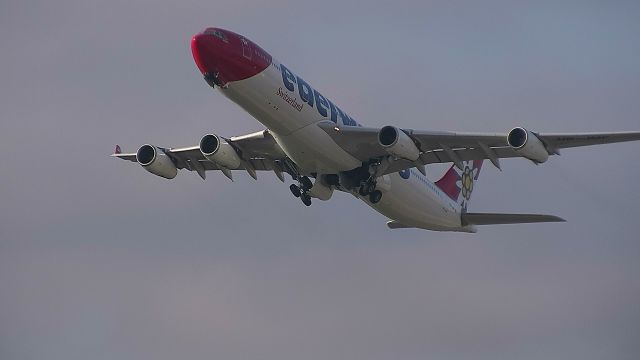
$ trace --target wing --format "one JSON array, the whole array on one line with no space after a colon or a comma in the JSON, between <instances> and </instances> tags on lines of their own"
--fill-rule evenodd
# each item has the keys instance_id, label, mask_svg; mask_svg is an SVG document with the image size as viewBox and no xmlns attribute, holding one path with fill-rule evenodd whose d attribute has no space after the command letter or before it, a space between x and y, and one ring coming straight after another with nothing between
<instances>
[{"instance_id":1,"label":"wing","mask_svg":"<svg viewBox=\"0 0 640 360\"><path fill-rule=\"evenodd\" d=\"M395 172L418 165L453 162L459 165L462 161L489 159L496 167L500 168L499 158L526 157L517 147L510 145L509 135L516 130L523 131L523 135L530 134L541 142L544 152L548 155L559 154L559 149L574 147L640 140L640 132L592 133L572 134L552 133L548 134L540 133L533 133L521 128L516 128L510 132L505 134L489 133L468 133L433 131L419 131L408 129L402 129L414 142L420 153L418 160L414 161L399 159L392 162L384 172L386 174ZM388 151L379 143L378 138L381 129L360 127L337 127L334 123L326 121L318 124L337 143L346 151L363 162L389 155Z\"/></svg>"},{"instance_id":2,"label":"wing","mask_svg":"<svg viewBox=\"0 0 640 360\"><path fill-rule=\"evenodd\" d=\"M282 173L284 169L281 163L287 157L284 153L271 134L266 130L255 133L223 139L233 146L242 160L239 166L232 168L225 168L216 163L209 160L204 156L200 150L199 146L194 146L178 148L160 148L173 162L177 169L185 169L191 171L196 171L204 180L205 176L205 171L216 170L220 170L224 172L227 177L231 178L229 170L246 170L252 177L256 178L255 171L274 171L279 178L284 181ZM116 146L116 152L110 156L130 161L137 162L136 153L121 153L119 146Z\"/></svg>"}]
</instances>

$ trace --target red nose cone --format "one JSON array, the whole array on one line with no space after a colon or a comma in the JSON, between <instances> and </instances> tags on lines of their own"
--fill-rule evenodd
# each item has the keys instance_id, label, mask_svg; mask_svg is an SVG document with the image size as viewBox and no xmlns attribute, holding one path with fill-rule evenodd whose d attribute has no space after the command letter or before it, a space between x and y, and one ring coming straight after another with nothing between
<instances>
[{"instance_id":1,"label":"red nose cone","mask_svg":"<svg viewBox=\"0 0 640 360\"><path fill-rule=\"evenodd\" d=\"M223 85L229 82L243 80L258 74L268 67L271 62L271 56L254 43L243 37L230 31L213 28L209 28L201 33L194 35L191 41L191 48L195 63L203 75L215 77L216 83Z\"/></svg>"},{"instance_id":2,"label":"red nose cone","mask_svg":"<svg viewBox=\"0 0 640 360\"><path fill-rule=\"evenodd\" d=\"M213 55L210 50L207 49L207 45L206 36L201 34L197 34L192 37L191 42L191 48L193 57L196 65L202 74L207 73L207 68L211 68L211 64L208 66L206 65L207 59L211 60Z\"/></svg>"}]
</instances>

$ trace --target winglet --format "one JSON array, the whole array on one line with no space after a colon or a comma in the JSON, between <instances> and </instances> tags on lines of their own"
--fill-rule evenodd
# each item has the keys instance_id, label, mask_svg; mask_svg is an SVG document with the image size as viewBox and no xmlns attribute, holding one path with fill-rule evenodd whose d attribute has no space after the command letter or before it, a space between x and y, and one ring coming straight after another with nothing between
<instances>
[{"instance_id":1,"label":"winglet","mask_svg":"<svg viewBox=\"0 0 640 360\"><path fill-rule=\"evenodd\" d=\"M114 154L120 154L122 153L121 148L120 146L116 144L115 147Z\"/></svg>"}]
</instances>

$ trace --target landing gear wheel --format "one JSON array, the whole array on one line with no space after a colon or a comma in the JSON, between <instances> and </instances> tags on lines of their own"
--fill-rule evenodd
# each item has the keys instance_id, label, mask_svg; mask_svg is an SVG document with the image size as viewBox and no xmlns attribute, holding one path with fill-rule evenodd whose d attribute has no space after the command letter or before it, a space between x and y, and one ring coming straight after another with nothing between
<instances>
[{"instance_id":1,"label":"landing gear wheel","mask_svg":"<svg viewBox=\"0 0 640 360\"><path fill-rule=\"evenodd\" d=\"M302 187L303 188L306 190L311 189L313 185L311 181L308 177L304 176L302 176L299 180Z\"/></svg>"},{"instance_id":2,"label":"landing gear wheel","mask_svg":"<svg viewBox=\"0 0 640 360\"><path fill-rule=\"evenodd\" d=\"M366 185L366 192L369 194L374 193L372 192L376 191L376 183L374 182L367 182Z\"/></svg>"},{"instance_id":3,"label":"landing gear wheel","mask_svg":"<svg viewBox=\"0 0 640 360\"><path fill-rule=\"evenodd\" d=\"M361 196L366 196L371 194L376 191L376 182L372 181L367 181L361 185L358 191Z\"/></svg>"},{"instance_id":4,"label":"landing gear wheel","mask_svg":"<svg viewBox=\"0 0 640 360\"><path fill-rule=\"evenodd\" d=\"M301 194L300 198L304 204L304 205L309 206L311 205L311 199L309 195L307 194Z\"/></svg>"},{"instance_id":5,"label":"landing gear wheel","mask_svg":"<svg viewBox=\"0 0 640 360\"><path fill-rule=\"evenodd\" d=\"M289 188L290 188L291 193L297 198L301 196L301 192L300 188L296 185L295 184L291 184Z\"/></svg>"},{"instance_id":6,"label":"landing gear wheel","mask_svg":"<svg viewBox=\"0 0 640 360\"><path fill-rule=\"evenodd\" d=\"M375 190L369 195L369 199L372 204L376 204L377 203L381 200L382 196L382 194L379 190Z\"/></svg>"}]
</instances>

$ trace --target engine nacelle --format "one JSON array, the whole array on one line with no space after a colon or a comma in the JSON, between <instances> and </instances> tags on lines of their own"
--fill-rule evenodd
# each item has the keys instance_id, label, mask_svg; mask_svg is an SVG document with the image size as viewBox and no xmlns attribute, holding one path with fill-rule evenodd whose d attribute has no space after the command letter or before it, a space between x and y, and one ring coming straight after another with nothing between
<instances>
[{"instance_id":1,"label":"engine nacelle","mask_svg":"<svg viewBox=\"0 0 640 360\"><path fill-rule=\"evenodd\" d=\"M545 146L539 138L532 132L521 127L515 127L508 134L508 144L518 153L524 157L537 163L543 163L548 160L549 154Z\"/></svg>"},{"instance_id":2,"label":"engine nacelle","mask_svg":"<svg viewBox=\"0 0 640 360\"><path fill-rule=\"evenodd\" d=\"M177 169L174 163L168 155L162 150L152 145L146 144L139 148L136 154L136 160L144 169L155 175L163 177L163 178L172 179L177 175Z\"/></svg>"},{"instance_id":3,"label":"engine nacelle","mask_svg":"<svg viewBox=\"0 0 640 360\"><path fill-rule=\"evenodd\" d=\"M380 145L390 154L396 157L412 161L416 161L419 157L420 152L419 150L411 138L403 131L393 126L386 126L381 128L378 134L378 140Z\"/></svg>"},{"instance_id":4,"label":"engine nacelle","mask_svg":"<svg viewBox=\"0 0 640 360\"><path fill-rule=\"evenodd\" d=\"M218 136L213 134L207 134L200 140L200 150L206 159L228 169L235 169L240 168L241 160L235 149L229 144Z\"/></svg>"}]
</instances>

